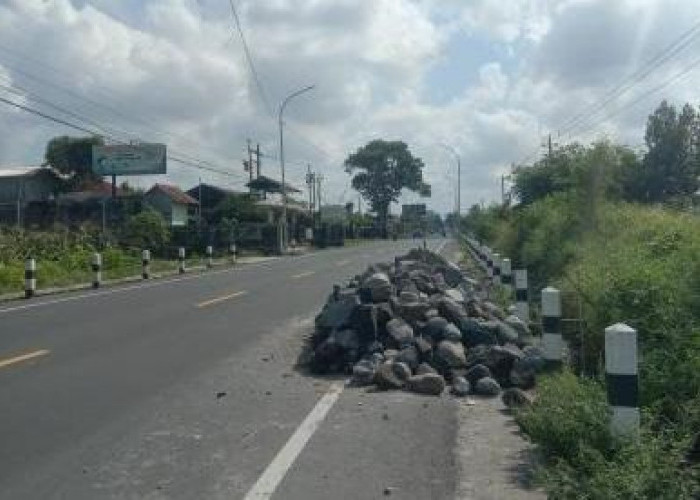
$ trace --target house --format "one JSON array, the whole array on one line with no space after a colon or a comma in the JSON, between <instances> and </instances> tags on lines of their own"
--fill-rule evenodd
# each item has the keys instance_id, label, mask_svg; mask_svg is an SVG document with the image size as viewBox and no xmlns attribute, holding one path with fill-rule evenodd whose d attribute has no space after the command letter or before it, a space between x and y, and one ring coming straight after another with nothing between
<instances>
[{"instance_id":1,"label":"house","mask_svg":"<svg viewBox=\"0 0 700 500\"><path fill-rule=\"evenodd\" d=\"M144 195L144 201L156 210L161 213L170 226L175 227L187 226L190 207L198 205L198 201L175 186L164 184L156 184Z\"/></svg>"},{"instance_id":2,"label":"house","mask_svg":"<svg viewBox=\"0 0 700 500\"><path fill-rule=\"evenodd\" d=\"M225 199L230 196L247 196L249 193L246 193L208 184L202 183L188 190L186 193L199 203L202 211L202 215L206 220L212 214L217 206Z\"/></svg>"},{"instance_id":3,"label":"house","mask_svg":"<svg viewBox=\"0 0 700 500\"><path fill-rule=\"evenodd\" d=\"M45 167L18 167L16 168L0 168L0 204L15 204L20 203L24 205L33 202L54 200L60 190L62 181L60 177L53 169Z\"/></svg>"}]
</instances>

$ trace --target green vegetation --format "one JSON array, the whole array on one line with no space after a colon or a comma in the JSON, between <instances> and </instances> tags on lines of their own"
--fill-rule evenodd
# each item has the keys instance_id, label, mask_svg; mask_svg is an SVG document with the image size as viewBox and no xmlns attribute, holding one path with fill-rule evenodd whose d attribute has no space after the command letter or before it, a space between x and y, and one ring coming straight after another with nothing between
<instances>
[{"instance_id":1,"label":"green vegetation","mask_svg":"<svg viewBox=\"0 0 700 500\"><path fill-rule=\"evenodd\" d=\"M685 124L693 114L685 109L680 118L664 103L650 119L647 132L648 153L640 157L623 147L604 142L588 146L573 145L561 149L531 167L516 170L514 191L520 203L516 206L473 207L462 222L465 229L513 259L515 266L528 268L533 291L551 284L581 299L583 306L584 335L582 344L570 342L578 351L576 373L586 372L582 379L567 372L542 379L535 405L516 416L523 430L542 450L546 463L539 476L553 498L691 498L700 493L697 467L681 465L691 441L700 428L700 220L694 207L699 165L697 129L688 137ZM643 413L642 433L639 442L616 442L607 434L608 417L602 367L605 327L622 321L638 329L640 349L640 390ZM686 148L683 154L669 152L671 147ZM565 311L566 317L574 317L578 311Z\"/></svg>"}]
</instances>

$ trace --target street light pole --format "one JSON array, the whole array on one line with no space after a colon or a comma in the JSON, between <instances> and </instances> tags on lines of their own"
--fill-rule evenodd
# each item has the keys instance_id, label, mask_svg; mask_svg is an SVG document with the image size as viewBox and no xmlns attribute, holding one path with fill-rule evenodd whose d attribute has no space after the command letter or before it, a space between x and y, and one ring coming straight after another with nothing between
<instances>
[{"instance_id":1,"label":"street light pole","mask_svg":"<svg viewBox=\"0 0 700 500\"><path fill-rule=\"evenodd\" d=\"M441 143L442 146L449 151L455 156L457 163L457 208L456 213L457 217L461 216L461 158L459 154L455 148L447 144Z\"/></svg>"},{"instance_id":2,"label":"street light pole","mask_svg":"<svg viewBox=\"0 0 700 500\"><path fill-rule=\"evenodd\" d=\"M286 248L287 236L287 195L285 181L284 145L283 126L283 113L289 101L303 93L312 90L316 85L310 85L294 92L288 95L282 102L279 109L279 123L280 145L280 161L282 185L282 216L283 222L282 241L280 247L283 252Z\"/></svg>"}]
</instances>

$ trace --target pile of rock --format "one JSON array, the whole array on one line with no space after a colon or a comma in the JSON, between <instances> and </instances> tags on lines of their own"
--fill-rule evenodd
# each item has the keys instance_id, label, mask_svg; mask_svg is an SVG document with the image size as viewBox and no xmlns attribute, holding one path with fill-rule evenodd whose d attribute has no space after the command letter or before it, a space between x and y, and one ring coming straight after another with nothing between
<instances>
[{"instance_id":1,"label":"pile of rock","mask_svg":"<svg viewBox=\"0 0 700 500\"><path fill-rule=\"evenodd\" d=\"M315 373L352 373L352 383L359 386L374 385L381 390L402 389L424 394L440 395L450 383L451 392L458 396L473 394L496 396L505 388L513 388L504 400L522 397L518 390L531 388L535 383L536 373L543 367L544 361L540 350L532 345L532 336L526 324L513 314L508 314L496 305L482 298L481 287L477 281L465 275L458 266L427 250L415 249L391 263L378 263L370 266L363 274L355 276L344 288L337 284L315 323L316 327L311 343L312 351L310 366Z\"/></svg>"}]
</instances>

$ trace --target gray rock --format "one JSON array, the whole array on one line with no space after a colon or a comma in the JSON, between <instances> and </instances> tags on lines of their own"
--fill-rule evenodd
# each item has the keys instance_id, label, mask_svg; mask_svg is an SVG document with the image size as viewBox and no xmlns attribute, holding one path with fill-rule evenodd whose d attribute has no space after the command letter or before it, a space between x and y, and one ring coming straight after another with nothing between
<instances>
[{"instance_id":1,"label":"gray rock","mask_svg":"<svg viewBox=\"0 0 700 500\"><path fill-rule=\"evenodd\" d=\"M537 346L527 346L522 349L524 357L528 359L538 373L540 371L545 367L545 362L543 350Z\"/></svg>"},{"instance_id":2,"label":"gray rock","mask_svg":"<svg viewBox=\"0 0 700 500\"><path fill-rule=\"evenodd\" d=\"M443 275L447 284L451 287L456 287L462 282L464 278L461 270L458 265L453 263L449 262L443 270Z\"/></svg>"},{"instance_id":3,"label":"gray rock","mask_svg":"<svg viewBox=\"0 0 700 500\"><path fill-rule=\"evenodd\" d=\"M433 346L431 342L425 338L421 337L416 337L414 341L415 346L421 359L427 359L432 355Z\"/></svg>"},{"instance_id":4,"label":"gray rock","mask_svg":"<svg viewBox=\"0 0 700 500\"><path fill-rule=\"evenodd\" d=\"M365 386L373 383L375 375L376 367L373 363L362 360L353 366L351 384L358 386Z\"/></svg>"},{"instance_id":5,"label":"gray rock","mask_svg":"<svg viewBox=\"0 0 700 500\"><path fill-rule=\"evenodd\" d=\"M467 355L467 367L471 367L477 364L486 364L488 351L490 349L490 345L477 345L469 349Z\"/></svg>"},{"instance_id":6,"label":"gray rock","mask_svg":"<svg viewBox=\"0 0 700 500\"><path fill-rule=\"evenodd\" d=\"M406 321L412 324L425 319L425 313L432 307L428 302L417 302L401 303L398 308L400 316Z\"/></svg>"},{"instance_id":7,"label":"gray rock","mask_svg":"<svg viewBox=\"0 0 700 500\"><path fill-rule=\"evenodd\" d=\"M460 303L464 302L464 296L460 290L454 288L450 288L445 291L444 294L446 297L458 303Z\"/></svg>"},{"instance_id":8,"label":"gray rock","mask_svg":"<svg viewBox=\"0 0 700 500\"><path fill-rule=\"evenodd\" d=\"M392 286L388 276L384 273L375 273L368 278L363 282L362 287L370 290L372 301L376 303L388 301L392 294Z\"/></svg>"},{"instance_id":9,"label":"gray rock","mask_svg":"<svg viewBox=\"0 0 700 500\"><path fill-rule=\"evenodd\" d=\"M510 409L526 407L532 405L532 400L530 396L522 390L518 388L509 388L505 389L502 395L502 400L505 406Z\"/></svg>"},{"instance_id":10,"label":"gray rock","mask_svg":"<svg viewBox=\"0 0 700 500\"><path fill-rule=\"evenodd\" d=\"M340 347L347 350L358 350L360 346L360 342L359 337L356 331L351 329L343 329L345 330L335 331L330 335Z\"/></svg>"},{"instance_id":11,"label":"gray rock","mask_svg":"<svg viewBox=\"0 0 700 500\"><path fill-rule=\"evenodd\" d=\"M438 345L433 356L438 364L445 369L458 368L466 366L466 355L463 345L460 343L443 340Z\"/></svg>"},{"instance_id":12,"label":"gray rock","mask_svg":"<svg viewBox=\"0 0 700 500\"><path fill-rule=\"evenodd\" d=\"M384 390L401 389L404 385L404 381L399 378L396 374L393 367L393 363L389 362L385 362L379 366L375 373L374 382L380 390Z\"/></svg>"},{"instance_id":13,"label":"gray rock","mask_svg":"<svg viewBox=\"0 0 700 500\"><path fill-rule=\"evenodd\" d=\"M394 349L386 349L383 353L384 359L387 361L392 361L398 356L399 352L398 350Z\"/></svg>"},{"instance_id":14,"label":"gray rock","mask_svg":"<svg viewBox=\"0 0 700 500\"><path fill-rule=\"evenodd\" d=\"M496 396L501 393L501 388L498 382L492 378L488 377L484 377L477 381L475 388L475 393L480 395L487 396Z\"/></svg>"},{"instance_id":15,"label":"gray rock","mask_svg":"<svg viewBox=\"0 0 700 500\"><path fill-rule=\"evenodd\" d=\"M392 366L395 374L397 378L403 382L405 382L412 376L412 372L410 367L406 363L398 361L395 361Z\"/></svg>"},{"instance_id":16,"label":"gray rock","mask_svg":"<svg viewBox=\"0 0 700 500\"><path fill-rule=\"evenodd\" d=\"M519 340L531 336L531 333L526 323L514 314L510 314L503 322L514 329L517 333Z\"/></svg>"},{"instance_id":17,"label":"gray rock","mask_svg":"<svg viewBox=\"0 0 700 500\"><path fill-rule=\"evenodd\" d=\"M414 336L412 327L403 320L399 318L394 318L387 323L386 326L387 334L395 344L400 347L411 342Z\"/></svg>"},{"instance_id":18,"label":"gray rock","mask_svg":"<svg viewBox=\"0 0 700 500\"><path fill-rule=\"evenodd\" d=\"M438 317L439 315L438 309L432 308L427 311L426 310L425 316L426 320L429 320L435 317Z\"/></svg>"},{"instance_id":19,"label":"gray rock","mask_svg":"<svg viewBox=\"0 0 700 500\"><path fill-rule=\"evenodd\" d=\"M506 316L505 312L501 308L489 301L483 301L481 305L484 310L493 317L497 319L504 320Z\"/></svg>"},{"instance_id":20,"label":"gray rock","mask_svg":"<svg viewBox=\"0 0 700 500\"><path fill-rule=\"evenodd\" d=\"M472 385L475 385L477 381L483 378L491 378L492 376L491 372L488 367L482 364L476 364L467 370L465 377Z\"/></svg>"},{"instance_id":21,"label":"gray rock","mask_svg":"<svg viewBox=\"0 0 700 500\"><path fill-rule=\"evenodd\" d=\"M453 323L458 324L461 318L465 317L467 315L466 311L463 306L456 302L444 296L438 303L438 308L440 315L449 321Z\"/></svg>"},{"instance_id":22,"label":"gray rock","mask_svg":"<svg viewBox=\"0 0 700 500\"><path fill-rule=\"evenodd\" d=\"M484 327L484 324L473 318L464 316L456 324L462 334L462 340L467 347L474 347L480 345L492 345L497 343L496 334L492 331Z\"/></svg>"},{"instance_id":23,"label":"gray rock","mask_svg":"<svg viewBox=\"0 0 700 500\"><path fill-rule=\"evenodd\" d=\"M442 332L442 339L454 342L462 342L462 334L458 327L452 323L448 323L445 327Z\"/></svg>"},{"instance_id":24,"label":"gray rock","mask_svg":"<svg viewBox=\"0 0 700 500\"><path fill-rule=\"evenodd\" d=\"M497 338L500 344L514 343L518 342L519 336L518 332L512 327L503 321L497 321L498 328L497 329Z\"/></svg>"},{"instance_id":25,"label":"gray rock","mask_svg":"<svg viewBox=\"0 0 700 500\"><path fill-rule=\"evenodd\" d=\"M516 360L524 358L524 356L520 349L513 345L507 345L503 346L491 346L488 350L485 364L491 371L494 377L502 383L506 384L510 382L510 377L511 371Z\"/></svg>"},{"instance_id":26,"label":"gray rock","mask_svg":"<svg viewBox=\"0 0 700 500\"><path fill-rule=\"evenodd\" d=\"M407 388L412 391L417 393L431 395L440 395L444 391L446 384L444 378L437 374L431 373L427 373L422 375L416 375L408 379L407 384Z\"/></svg>"},{"instance_id":27,"label":"gray rock","mask_svg":"<svg viewBox=\"0 0 700 500\"><path fill-rule=\"evenodd\" d=\"M419 296L417 292L411 291L401 291L399 298L400 302L405 303L418 302L419 298Z\"/></svg>"},{"instance_id":28,"label":"gray rock","mask_svg":"<svg viewBox=\"0 0 700 500\"><path fill-rule=\"evenodd\" d=\"M444 329L449 323L445 318L438 316L433 318L428 319L423 329L423 334L431 339L436 342L442 340L442 333Z\"/></svg>"},{"instance_id":29,"label":"gray rock","mask_svg":"<svg viewBox=\"0 0 700 500\"><path fill-rule=\"evenodd\" d=\"M341 329L348 325L351 316L354 310L359 304L359 298L355 295L349 296L342 296L341 300L329 302L326 304L320 314L315 318L315 327L327 335L333 330Z\"/></svg>"},{"instance_id":30,"label":"gray rock","mask_svg":"<svg viewBox=\"0 0 700 500\"><path fill-rule=\"evenodd\" d=\"M462 397L467 396L471 391L471 385L467 379L463 377L455 377L452 382L452 392L455 396Z\"/></svg>"},{"instance_id":31,"label":"gray rock","mask_svg":"<svg viewBox=\"0 0 700 500\"><path fill-rule=\"evenodd\" d=\"M420 364L419 365L416 370L416 375L421 375L429 373L437 374L437 372L432 366L427 363L424 362Z\"/></svg>"},{"instance_id":32,"label":"gray rock","mask_svg":"<svg viewBox=\"0 0 700 500\"><path fill-rule=\"evenodd\" d=\"M420 358L418 350L414 345L410 345L401 349L398 354L394 360L395 363L405 363L411 370L415 370L417 368L420 361Z\"/></svg>"}]
</instances>

